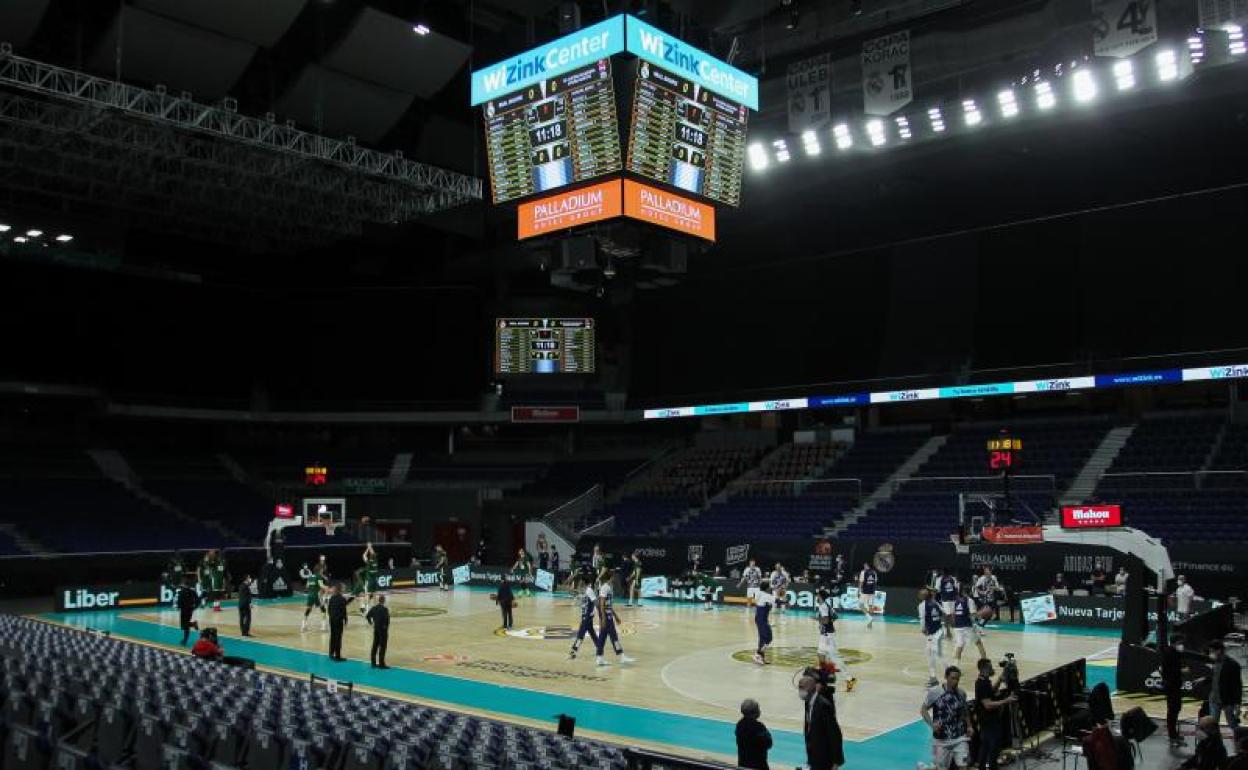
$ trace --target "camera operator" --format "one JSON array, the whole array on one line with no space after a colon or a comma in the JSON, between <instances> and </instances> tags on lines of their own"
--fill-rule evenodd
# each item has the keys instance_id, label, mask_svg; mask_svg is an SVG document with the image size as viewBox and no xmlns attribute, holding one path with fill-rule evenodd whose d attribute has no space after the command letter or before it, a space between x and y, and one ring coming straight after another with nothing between
<instances>
[{"instance_id":1,"label":"camera operator","mask_svg":"<svg viewBox=\"0 0 1248 770\"><path fill-rule=\"evenodd\" d=\"M1003 717L1009 704L1017 703L1017 695L1004 688L1005 680L1005 672L994 684L992 677L994 672L991 660L987 658L981 658L977 665L979 674L975 686L975 698L979 711L979 743L977 760L982 770L997 770L998 766L997 760L1003 740Z\"/></svg>"}]
</instances>

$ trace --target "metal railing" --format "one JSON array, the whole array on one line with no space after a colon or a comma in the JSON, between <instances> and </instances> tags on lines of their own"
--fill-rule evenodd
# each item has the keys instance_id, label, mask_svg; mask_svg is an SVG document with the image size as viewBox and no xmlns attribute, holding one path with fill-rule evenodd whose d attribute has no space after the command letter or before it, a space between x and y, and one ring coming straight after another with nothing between
<instances>
[{"instance_id":1,"label":"metal railing","mask_svg":"<svg viewBox=\"0 0 1248 770\"><path fill-rule=\"evenodd\" d=\"M596 484L583 493L551 510L541 518L541 522L575 545L582 533L576 532L575 523L600 507L603 502L603 484Z\"/></svg>"},{"instance_id":2,"label":"metal railing","mask_svg":"<svg viewBox=\"0 0 1248 770\"><path fill-rule=\"evenodd\" d=\"M861 500L863 496L863 483L861 478L853 477L835 478L750 479L731 482L724 490L730 495L770 497L795 497L799 496L814 497L834 493L829 491L840 487L847 494L852 494L855 499Z\"/></svg>"},{"instance_id":3,"label":"metal railing","mask_svg":"<svg viewBox=\"0 0 1248 770\"><path fill-rule=\"evenodd\" d=\"M1239 477L1248 481L1248 471L1242 470L1193 470L1191 471L1150 471L1105 473L1101 475L1100 481L1112 480L1177 478L1184 477L1191 477L1193 488L1198 489L1204 488L1209 479L1229 479ZM1143 489L1151 489L1154 487L1143 487Z\"/></svg>"}]
</instances>

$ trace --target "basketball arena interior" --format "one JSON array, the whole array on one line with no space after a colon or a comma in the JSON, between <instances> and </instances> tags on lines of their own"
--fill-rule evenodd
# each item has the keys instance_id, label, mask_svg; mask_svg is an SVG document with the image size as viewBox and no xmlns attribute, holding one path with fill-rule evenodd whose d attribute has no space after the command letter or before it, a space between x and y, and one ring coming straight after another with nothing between
<instances>
[{"instance_id":1,"label":"basketball arena interior","mask_svg":"<svg viewBox=\"0 0 1248 770\"><path fill-rule=\"evenodd\" d=\"M1242 670L1248 659L1248 358L1248 46L1248 2L1226 0L0 0L0 770L713 770L719 768L1242 770L1248 766Z\"/></svg>"}]
</instances>

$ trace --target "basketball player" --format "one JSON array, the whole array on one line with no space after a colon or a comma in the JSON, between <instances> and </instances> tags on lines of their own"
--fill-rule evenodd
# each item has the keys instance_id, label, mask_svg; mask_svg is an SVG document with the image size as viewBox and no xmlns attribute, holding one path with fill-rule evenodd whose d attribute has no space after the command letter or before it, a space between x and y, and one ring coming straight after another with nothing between
<instances>
[{"instance_id":1,"label":"basketball player","mask_svg":"<svg viewBox=\"0 0 1248 770\"><path fill-rule=\"evenodd\" d=\"M817 649L819 668L832 673L848 674L846 665L840 656L835 637L835 622L838 618L831 591L824 586L817 590L818 603L816 613L819 635ZM846 692L853 692L857 679L851 676L846 681ZM834 689L835 684L829 686Z\"/></svg>"},{"instance_id":2,"label":"basketball player","mask_svg":"<svg viewBox=\"0 0 1248 770\"><path fill-rule=\"evenodd\" d=\"M774 603L774 598L770 591L769 584L765 583L758 588L755 599L755 620L758 636L758 645L753 659L756 664L762 665L769 664L765 656L766 650L773 640L773 636L769 620L771 609Z\"/></svg>"},{"instance_id":3,"label":"basketball player","mask_svg":"<svg viewBox=\"0 0 1248 770\"><path fill-rule=\"evenodd\" d=\"M631 570L629 576L629 589L628 606L640 606L640 589L642 578L642 563L639 551L634 551L631 557Z\"/></svg>"},{"instance_id":4,"label":"basketball player","mask_svg":"<svg viewBox=\"0 0 1248 770\"><path fill-rule=\"evenodd\" d=\"M752 558L748 561L748 566L743 570L741 578L738 583L738 587L745 585L747 588L747 594L746 611L748 615L754 604L762 578L762 574L760 569L756 563L756 559Z\"/></svg>"},{"instance_id":5,"label":"basketball player","mask_svg":"<svg viewBox=\"0 0 1248 770\"><path fill-rule=\"evenodd\" d=\"M595 576L595 580L597 580L605 566L605 558L601 552L600 546L596 544L593 548L591 556L590 563Z\"/></svg>"},{"instance_id":6,"label":"basketball player","mask_svg":"<svg viewBox=\"0 0 1248 770\"><path fill-rule=\"evenodd\" d=\"M790 579L788 574L784 567L781 563L777 562L770 577L770 584L771 592L778 616L782 616L785 607L787 603L787 590ZM784 624L782 617L778 622L782 625Z\"/></svg>"},{"instance_id":7,"label":"basketball player","mask_svg":"<svg viewBox=\"0 0 1248 770\"><path fill-rule=\"evenodd\" d=\"M973 598L981 610L986 607L991 609L991 614L986 617L978 616L976 622L980 629L980 636L985 635L983 629L990 619L995 619L998 614L997 598L1002 590L1001 585L989 566L985 565L980 576L975 580Z\"/></svg>"},{"instance_id":8,"label":"basketball player","mask_svg":"<svg viewBox=\"0 0 1248 770\"><path fill-rule=\"evenodd\" d=\"M955 645L955 660L960 662L963 650L969 640L973 640L978 649L980 659L988 657L981 639L982 632L975 622L977 610L975 601L968 596L967 586L962 586L959 596L954 600L953 626Z\"/></svg>"},{"instance_id":9,"label":"basketball player","mask_svg":"<svg viewBox=\"0 0 1248 770\"><path fill-rule=\"evenodd\" d=\"M449 558L447 552L440 544L435 546L434 555L435 568L438 574L439 588L444 591L450 590L451 584L451 579L449 567Z\"/></svg>"},{"instance_id":10,"label":"basketball player","mask_svg":"<svg viewBox=\"0 0 1248 770\"><path fill-rule=\"evenodd\" d=\"M533 560L524 547L519 549L516 562L512 565L512 571L520 573L524 588L522 590L525 596L532 596L529 588L532 584L534 575L533 570Z\"/></svg>"},{"instance_id":11,"label":"basketball player","mask_svg":"<svg viewBox=\"0 0 1248 770\"><path fill-rule=\"evenodd\" d=\"M626 655L620 643L617 628L618 620L613 607L613 590L612 586L613 572L610 568L604 568L598 587L598 600L599 630L596 648L596 662L598 666L604 666L611 665L604 659L604 650L606 641L610 639L613 649L620 663L631 663L635 660Z\"/></svg>"},{"instance_id":12,"label":"basketball player","mask_svg":"<svg viewBox=\"0 0 1248 770\"><path fill-rule=\"evenodd\" d=\"M869 563L864 562L862 570L859 575L858 583L859 595L859 607L866 616L867 620L867 627L871 628L873 621L872 606L878 583L878 574Z\"/></svg>"},{"instance_id":13,"label":"basketball player","mask_svg":"<svg viewBox=\"0 0 1248 770\"><path fill-rule=\"evenodd\" d=\"M327 630L327 617L323 597L326 584L322 571L322 563L318 562L317 567L310 569L305 563L300 570L300 576L305 582L305 590L306 598L304 615L301 622L300 632L303 633L307 631L308 618L314 607L321 611L321 631Z\"/></svg>"},{"instance_id":14,"label":"basketball player","mask_svg":"<svg viewBox=\"0 0 1248 770\"><path fill-rule=\"evenodd\" d=\"M205 604L212 601L213 612L221 612L221 607L220 597L224 589L225 577L225 564L217 549L211 549L205 555L199 567L199 578Z\"/></svg>"},{"instance_id":15,"label":"basketball player","mask_svg":"<svg viewBox=\"0 0 1248 770\"><path fill-rule=\"evenodd\" d=\"M175 550L167 565L163 576L163 583L170 591L175 592L183 586L186 573L185 564L180 551Z\"/></svg>"},{"instance_id":16,"label":"basketball player","mask_svg":"<svg viewBox=\"0 0 1248 770\"><path fill-rule=\"evenodd\" d=\"M936 676L940 650L940 643L945 631L944 621L945 617L941 606L934 599L929 589L920 590L920 603L917 608L921 632L925 640L925 652L927 660L929 673L928 687L936 687L939 683Z\"/></svg>"},{"instance_id":17,"label":"basketball player","mask_svg":"<svg viewBox=\"0 0 1248 770\"><path fill-rule=\"evenodd\" d=\"M711 611L713 608L714 598L718 587L718 583L717 579L720 575L720 569L717 565L713 571L709 570L702 573L695 572L694 576L698 586L701 587L704 593L704 611Z\"/></svg>"},{"instance_id":18,"label":"basketball player","mask_svg":"<svg viewBox=\"0 0 1248 770\"><path fill-rule=\"evenodd\" d=\"M585 582L584 590L580 596L579 603L581 614L581 622L569 653L569 659L575 659L582 641L587 634L596 650L599 645L599 639L594 628L594 620L598 599L597 593L592 582Z\"/></svg>"},{"instance_id":19,"label":"basketball player","mask_svg":"<svg viewBox=\"0 0 1248 770\"><path fill-rule=\"evenodd\" d=\"M377 577L379 568L377 555L371 542L367 542L362 558L363 563L362 572L362 586L364 599L359 608L361 616L366 614L371 606L373 597L378 588Z\"/></svg>"},{"instance_id":20,"label":"basketball player","mask_svg":"<svg viewBox=\"0 0 1248 770\"><path fill-rule=\"evenodd\" d=\"M951 768L961 769L970 767L969 747L974 731L970 720L968 700L965 692L959 688L961 672L955 665L946 668L944 685L933 685L927 694L919 713L932 729L932 741L935 767L944 770Z\"/></svg>"}]
</instances>

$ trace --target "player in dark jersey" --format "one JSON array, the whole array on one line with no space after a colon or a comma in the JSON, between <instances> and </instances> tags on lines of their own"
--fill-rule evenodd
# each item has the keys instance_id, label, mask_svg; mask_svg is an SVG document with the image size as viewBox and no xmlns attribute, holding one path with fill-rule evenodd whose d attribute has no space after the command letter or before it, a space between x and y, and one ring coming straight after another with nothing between
<instances>
[{"instance_id":1,"label":"player in dark jersey","mask_svg":"<svg viewBox=\"0 0 1248 770\"><path fill-rule=\"evenodd\" d=\"M920 626L920 630L925 640L925 651L929 672L929 678L928 687L936 687L939 683L937 679L937 670L940 651L940 642L945 632L945 617L941 606L933 597L931 591L924 588L920 593L920 603L918 607L918 615Z\"/></svg>"},{"instance_id":2,"label":"player in dark jersey","mask_svg":"<svg viewBox=\"0 0 1248 770\"><path fill-rule=\"evenodd\" d=\"M583 592L580 596L579 603L581 617L580 624L569 653L569 659L575 659L579 650L580 644L587 634L596 649L599 643L598 636L594 628L594 622L598 599L597 593L592 583L586 582Z\"/></svg>"},{"instance_id":3,"label":"player in dark jersey","mask_svg":"<svg viewBox=\"0 0 1248 770\"><path fill-rule=\"evenodd\" d=\"M184 561L180 551L175 550L171 558L167 563L165 570L162 576L162 584L171 591L175 592L181 588L185 582L186 570Z\"/></svg>"},{"instance_id":4,"label":"player in dark jersey","mask_svg":"<svg viewBox=\"0 0 1248 770\"><path fill-rule=\"evenodd\" d=\"M871 629L873 621L872 607L875 599L875 595L878 585L878 574L869 563L864 562L862 571L859 575L858 585L859 593L859 608L867 616L867 627Z\"/></svg>"},{"instance_id":5,"label":"player in dark jersey","mask_svg":"<svg viewBox=\"0 0 1248 770\"><path fill-rule=\"evenodd\" d=\"M530 587L533 583L534 573L533 562L532 558L525 548L520 548L517 555L517 559L512 567L512 571L520 574L523 588L522 591L526 596L532 596Z\"/></svg>"},{"instance_id":6,"label":"player in dark jersey","mask_svg":"<svg viewBox=\"0 0 1248 770\"><path fill-rule=\"evenodd\" d=\"M314 607L321 611L321 631L327 630L327 616L324 604L324 592L326 588L326 584L323 574L323 568L319 562L315 568L309 568L306 564L301 568L300 576L305 582L305 591L306 595L305 612L301 622L300 633L306 632L307 628L308 618Z\"/></svg>"},{"instance_id":7,"label":"player in dark jersey","mask_svg":"<svg viewBox=\"0 0 1248 770\"><path fill-rule=\"evenodd\" d=\"M434 555L434 565L438 575L438 581L440 590L446 591L450 589L452 583L449 565L449 556L443 547L440 544L435 546Z\"/></svg>"},{"instance_id":8,"label":"player in dark jersey","mask_svg":"<svg viewBox=\"0 0 1248 770\"><path fill-rule=\"evenodd\" d=\"M787 595L790 578L788 572L781 563L777 562L770 577L770 592L773 598L773 603L776 609L779 624L784 626L785 622L782 617L784 609L787 604Z\"/></svg>"},{"instance_id":9,"label":"player in dark jersey","mask_svg":"<svg viewBox=\"0 0 1248 770\"><path fill-rule=\"evenodd\" d=\"M840 673L848 677L846 684L847 692L853 691L857 681L854 677L848 675L846 664L839 654L835 636L835 622L838 618L831 591L825 587L817 589L817 600L816 617L819 635L817 649L819 668L834 673Z\"/></svg>"},{"instance_id":10,"label":"player in dark jersey","mask_svg":"<svg viewBox=\"0 0 1248 770\"><path fill-rule=\"evenodd\" d=\"M221 612L221 597L224 591L226 573L224 560L216 549L211 549L205 555L199 566L199 579L205 605L211 601L214 612Z\"/></svg>"},{"instance_id":11,"label":"player in dark jersey","mask_svg":"<svg viewBox=\"0 0 1248 770\"><path fill-rule=\"evenodd\" d=\"M362 587L365 600L359 604L360 615L365 615L372 604L373 596L378 590L378 577L379 569L378 558L372 543L368 542L362 557L363 564L362 571Z\"/></svg>"}]
</instances>

